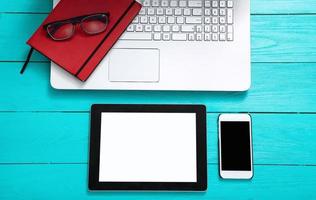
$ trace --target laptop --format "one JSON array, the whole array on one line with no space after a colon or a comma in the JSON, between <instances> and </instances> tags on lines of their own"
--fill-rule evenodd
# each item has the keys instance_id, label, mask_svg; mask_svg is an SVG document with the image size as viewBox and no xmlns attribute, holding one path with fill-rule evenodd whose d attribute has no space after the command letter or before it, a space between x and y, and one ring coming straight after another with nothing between
<instances>
[{"instance_id":1,"label":"laptop","mask_svg":"<svg viewBox=\"0 0 316 200\"><path fill-rule=\"evenodd\" d=\"M251 84L250 39L250 0L142 0L143 7L139 14L111 50L102 61L86 82L82 82L55 64L51 63L51 84L54 89L100 90L166 90L189 91L245 91L249 89ZM55 5L59 0L54 0Z\"/></svg>"}]
</instances>

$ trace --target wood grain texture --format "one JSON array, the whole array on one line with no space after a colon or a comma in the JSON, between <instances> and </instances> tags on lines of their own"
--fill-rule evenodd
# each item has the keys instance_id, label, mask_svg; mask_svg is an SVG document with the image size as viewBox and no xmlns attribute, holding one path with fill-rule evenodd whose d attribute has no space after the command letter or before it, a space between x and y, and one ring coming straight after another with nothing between
<instances>
[{"instance_id":1,"label":"wood grain texture","mask_svg":"<svg viewBox=\"0 0 316 200\"><path fill-rule=\"evenodd\" d=\"M25 13L23 12L36 13L46 13L50 12L52 8L53 0L1 0L0 11L1 12L12 12L17 13L15 12L20 12Z\"/></svg>"},{"instance_id":2,"label":"wood grain texture","mask_svg":"<svg viewBox=\"0 0 316 200\"><path fill-rule=\"evenodd\" d=\"M252 88L247 92L176 92L142 91L65 91L52 89L49 82L49 63L32 63L23 76L18 73L22 63L0 63L0 78L3 82L0 86L0 111L88 111L92 103L180 103L184 104L188 103L205 104L209 112L316 112L316 64L301 64L297 63L291 64L286 64L256 63L252 65Z\"/></svg>"},{"instance_id":3,"label":"wood grain texture","mask_svg":"<svg viewBox=\"0 0 316 200\"><path fill-rule=\"evenodd\" d=\"M89 117L89 113L27 113L0 113L0 126L5 132L0 135L0 163L87 163L88 159ZM266 114L253 114L253 139L254 163L260 165L264 164L301 165L316 165L316 147L314 142L316 139L316 115ZM208 134L207 132L208 146L208 163L218 163L217 138L218 140L217 122L218 114L208 114L207 118Z\"/></svg>"},{"instance_id":4,"label":"wood grain texture","mask_svg":"<svg viewBox=\"0 0 316 200\"><path fill-rule=\"evenodd\" d=\"M312 0L304 0L306 1L297 0L251 0L251 13L254 14L290 14L303 13L307 14L314 13L315 15L316 9L316 1ZM2 0L2 4L0 6L0 12L33 12L37 13L40 12L44 12L49 13L52 7L52 0L20 0L16 1L8 0Z\"/></svg>"},{"instance_id":5,"label":"wood grain texture","mask_svg":"<svg viewBox=\"0 0 316 200\"><path fill-rule=\"evenodd\" d=\"M87 164L78 164L72 165L66 164L56 165L48 164L46 165L0 165L0 189L1 187L0 200L6 200L11 199L18 200L33 199L31 200L70 199L92 199L125 200L132 199L143 200L154 199L156 200L173 199L177 200L184 199L188 200L203 199L207 200L212 199L221 199L225 200L238 199L290 199L315 199L316 197L314 190L316 186L316 167L284 166L254 166L255 177L250 181L237 181L221 180L218 175L218 169L216 165L208 165L208 188L207 192L89 192L87 189Z\"/></svg>"},{"instance_id":6,"label":"wood grain texture","mask_svg":"<svg viewBox=\"0 0 316 200\"><path fill-rule=\"evenodd\" d=\"M316 33L316 15L301 16L281 15L260 15L251 17L251 34L252 62L316 62ZM42 14L7 14L5 13L0 15L0 24L1 22L0 30L1 44L3 49L6 49L0 55L0 61L24 61L26 57L29 47L25 43L35 30L42 22L46 15ZM30 60L37 61L47 61L47 59L37 53Z\"/></svg>"}]
</instances>

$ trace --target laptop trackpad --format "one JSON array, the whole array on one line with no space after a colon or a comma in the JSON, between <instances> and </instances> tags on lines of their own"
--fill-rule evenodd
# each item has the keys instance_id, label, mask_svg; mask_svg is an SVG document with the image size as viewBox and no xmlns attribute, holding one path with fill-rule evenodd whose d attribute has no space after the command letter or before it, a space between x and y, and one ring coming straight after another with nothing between
<instances>
[{"instance_id":1,"label":"laptop trackpad","mask_svg":"<svg viewBox=\"0 0 316 200\"><path fill-rule=\"evenodd\" d=\"M114 82L159 82L159 64L160 60L159 55L159 49L112 49L110 53L109 64L109 81Z\"/></svg>"}]
</instances>

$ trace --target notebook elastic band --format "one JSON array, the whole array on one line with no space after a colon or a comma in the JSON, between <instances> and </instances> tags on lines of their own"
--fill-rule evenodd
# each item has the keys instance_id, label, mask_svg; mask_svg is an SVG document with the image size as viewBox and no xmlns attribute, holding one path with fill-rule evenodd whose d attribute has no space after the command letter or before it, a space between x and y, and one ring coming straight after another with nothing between
<instances>
[{"instance_id":1,"label":"notebook elastic band","mask_svg":"<svg viewBox=\"0 0 316 200\"><path fill-rule=\"evenodd\" d=\"M20 74L23 74L28 64L34 49L35 48L31 48L29 52L26 60L20 72Z\"/></svg>"}]
</instances>

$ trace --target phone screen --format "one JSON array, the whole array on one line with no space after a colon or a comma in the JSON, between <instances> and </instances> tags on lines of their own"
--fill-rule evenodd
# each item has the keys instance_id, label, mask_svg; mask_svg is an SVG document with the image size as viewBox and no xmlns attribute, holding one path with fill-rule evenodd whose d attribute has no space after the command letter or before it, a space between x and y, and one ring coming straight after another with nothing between
<instances>
[{"instance_id":1,"label":"phone screen","mask_svg":"<svg viewBox=\"0 0 316 200\"><path fill-rule=\"evenodd\" d=\"M222 121L220 125L221 127L221 152L222 170L235 171L251 171L251 149L250 144L251 146L250 135L250 122L246 122L244 121L240 122L232 121Z\"/></svg>"}]
</instances>

